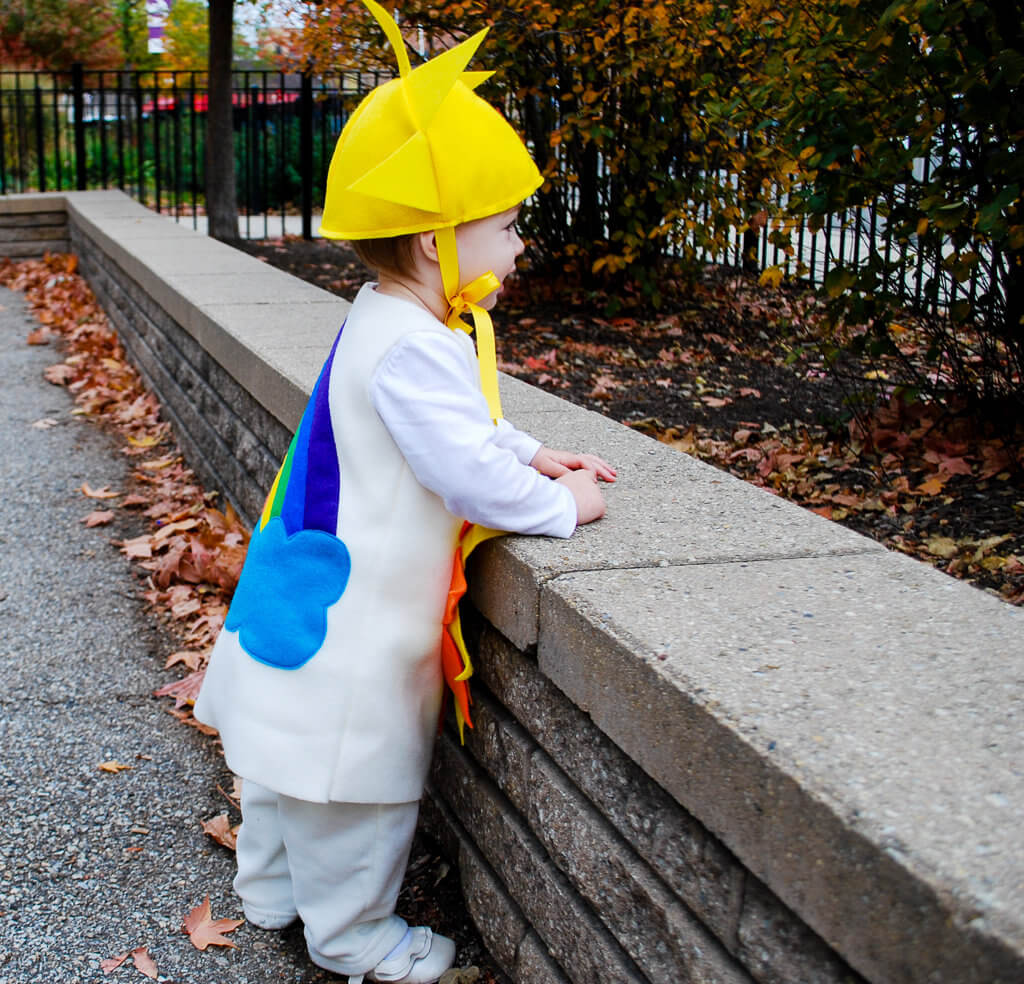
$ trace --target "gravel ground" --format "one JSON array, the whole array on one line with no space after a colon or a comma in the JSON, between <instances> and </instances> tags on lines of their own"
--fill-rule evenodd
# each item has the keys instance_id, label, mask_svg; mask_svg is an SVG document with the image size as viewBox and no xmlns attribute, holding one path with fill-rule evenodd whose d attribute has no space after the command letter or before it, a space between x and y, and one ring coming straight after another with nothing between
<instances>
[{"instance_id":1,"label":"gravel ground","mask_svg":"<svg viewBox=\"0 0 1024 984\"><path fill-rule=\"evenodd\" d=\"M145 945L155 961L161 982L314 982L338 979L309 964L299 928L275 935L244 925L231 936L238 948L197 951L181 931L182 918L209 893L214 918L241 918L240 906L230 889L234 858L203 835L199 822L222 812L227 804L217 788L232 782L213 743L175 721L150 693L168 680L161 663L175 644L142 608L128 563L110 541L142 532L122 510L113 525L87 529L81 517L105 504L85 497L79 487L124 489L128 467L104 431L72 415L69 394L43 381L42 370L59 358L51 347L29 347L24 338L35 325L25 312L20 295L0 287L0 452L4 461L0 476L0 737L0 984L142 980L130 960L105 976L99 961ZM114 774L97 768L112 759L132 767Z\"/></svg>"}]
</instances>

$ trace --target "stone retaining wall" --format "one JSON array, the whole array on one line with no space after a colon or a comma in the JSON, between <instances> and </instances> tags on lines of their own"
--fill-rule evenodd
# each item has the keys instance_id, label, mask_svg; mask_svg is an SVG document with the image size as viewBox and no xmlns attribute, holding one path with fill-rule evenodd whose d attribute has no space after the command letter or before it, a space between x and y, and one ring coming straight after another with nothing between
<instances>
[{"instance_id":1,"label":"stone retaining wall","mask_svg":"<svg viewBox=\"0 0 1024 984\"><path fill-rule=\"evenodd\" d=\"M46 252L67 252L69 248L68 219L63 196L55 196L49 201L43 196L0 196L0 254L0 258L8 257L14 260L28 259L40 256Z\"/></svg>"},{"instance_id":2,"label":"stone retaining wall","mask_svg":"<svg viewBox=\"0 0 1024 984\"><path fill-rule=\"evenodd\" d=\"M468 628L475 654L474 727L463 748L450 732L442 735L422 818L458 859L468 905L497 960L519 984L619 982L930 982L1012 984L1024 980L1024 689L1024 613L608 420L512 380L501 381L507 416L548 443L597 451L617 465L621 479L608 490L609 516L566 541L510 537L484 545L474 562ZM152 213L115 191L0 199L0 245L11 228L5 217L67 213L71 246L139 368L160 395L191 463L252 522L347 306L336 298Z\"/></svg>"}]
</instances>

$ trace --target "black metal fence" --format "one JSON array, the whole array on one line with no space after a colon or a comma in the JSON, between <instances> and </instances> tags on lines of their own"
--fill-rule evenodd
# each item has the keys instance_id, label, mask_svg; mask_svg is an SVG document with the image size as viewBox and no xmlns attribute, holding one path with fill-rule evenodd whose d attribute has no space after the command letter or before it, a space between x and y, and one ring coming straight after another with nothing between
<instances>
[{"instance_id":1,"label":"black metal fence","mask_svg":"<svg viewBox=\"0 0 1024 984\"><path fill-rule=\"evenodd\" d=\"M206 73L193 71L84 71L79 66L67 73L0 71L0 193L118 188L157 211L198 222L204 208L205 119L208 102ZM234 150L239 211L247 227L257 221L263 228L247 228L248 234L268 236L284 231L284 215L302 213L304 233L309 236L313 203L321 202L331 153L345 120L365 93L381 81L375 73L346 72L317 77L256 70L233 73ZM304 128L312 140L300 139Z\"/></svg>"},{"instance_id":2,"label":"black metal fence","mask_svg":"<svg viewBox=\"0 0 1024 984\"><path fill-rule=\"evenodd\" d=\"M147 206L198 226L204 207L205 118L208 98L206 73L193 71L84 71L79 65L67 73L0 71L0 193L118 187ZM238 202L243 234L255 238L285 233L287 215L302 215L302 235L312 236L312 211L322 203L330 157L343 124L363 96L383 79L376 73L349 71L318 77L252 69L233 73L234 148ZM786 252L774 244L767 225L756 233L756 255L762 268L776 266L820 284L837 264L857 263L872 250L888 259L898 249L878 212L865 208L829 217L817 233L801 226L792 228ZM930 260L913 249L895 267L890 288L920 306L929 280L942 285L927 305L949 304L958 292L972 296L988 287L984 274L961 286L940 273L941 255ZM739 264L754 244L752 235L736 232L721 253L702 257L709 263Z\"/></svg>"}]
</instances>

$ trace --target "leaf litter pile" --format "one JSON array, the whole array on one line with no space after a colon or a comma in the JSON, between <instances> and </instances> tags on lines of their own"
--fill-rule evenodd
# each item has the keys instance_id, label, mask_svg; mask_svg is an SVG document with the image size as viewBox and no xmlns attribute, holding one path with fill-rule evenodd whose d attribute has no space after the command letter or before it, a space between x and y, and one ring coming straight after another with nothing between
<instances>
[{"instance_id":1,"label":"leaf litter pile","mask_svg":"<svg viewBox=\"0 0 1024 984\"><path fill-rule=\"evenodd\" d=\"M229 504L218 509L218 493L204 490L180 453L155 396L148 392L85 280L77 272L76 256L49 254L41 260L15 262L0 259L0 284L22 292L39 325L25 339L29 345L57 344L64 358L43 372L49 383L67 388L76 403L71 413L103 425L124 440L121 450L133 464L131 488L119 489L82 484L83 524L100 530L115 520L115 509L140 513L149 523L148 533L113 542L136 566L145 584L143 596L157 616L167 622L181 645L164 660L174 679L153 694L169 700L167 710L181 722L213 737L217 733L196 720L191 712L212 646L222 625L241 570L250 535ZM417 835L397 911L413 924L427 924L457 940L460 957L476 964L449 973L453 983L497 984L498 973L466 911L457 878L433 843ZM209 897L182 914L182 930L196 949L237 946L228 937L243 921L211 916ZM230 805L229 811L205 820L197 818L197 826L225 849L235 850L240 791L237 784L231 791L220 790ZM147 947L138 946L100 961L105 975L129 965L146 978L158 979L157 966ZM98 765L98 770L112 774L132 769L132 765L109 760ZM45 417L32 425L41 429L57 425L57 420ZM304 948L299 930L295 947Z\"/></svg>"},{"instance_id":2,"label":"leaf litter pile","mask_svg":"<svg viewBox=\"0 0 1024 984\"><path fill-rule=\"evenodd\" d=\"M1011 422L1000 430L982 425L970 414L925 401L906 402L884 390L885 381L899 371L891 362L846 357L837 368L825 363L819 302L803 291L765 287L732 271L718 271L679 294L686 299L655 317L606 316L607 298L533 280L528 274L507 284L494 314L500 368L541 388L614 419L962 579L1018 605L1024 603L1024 421ZM241 242L240 249L348 299L369 276L352 252L335 242L286 238ZM914 360L926 347L911 323L896 327L901 358ZM882 396L876 405L851 415L851 399L869 386Z\"/></svg>"}]
</instances>

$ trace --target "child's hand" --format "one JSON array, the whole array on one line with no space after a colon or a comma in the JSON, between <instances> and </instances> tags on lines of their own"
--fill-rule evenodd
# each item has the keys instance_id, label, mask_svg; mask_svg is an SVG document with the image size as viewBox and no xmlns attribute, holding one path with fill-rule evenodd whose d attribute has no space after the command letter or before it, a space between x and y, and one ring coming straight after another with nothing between
<instances>
[{"instance_id":1,"label":"child's hand","mask_svg":"<svg viewBox=\"0 0 1024 984\"><path fill-rule=\"evenodd\" d=\"M555 480L570 489L576 503L577 515L577 525L582 525L601 518L605 514L606 504L597 483L597 475L593 470L582 469L568 470Z\"/></svg>"},{"instance_id":2,"label":"child's hand","mask_svg":"<svg viewBox=\"0 0 1024 984\"><path fill-rule=\"evenodd\" d=\"M599 478L611 483L616 480L616 470L597 455L589 454L580 454L552 449L542 445L530 463L539 473L558 479L572 471L583 469L592 472Z\"/></svg>"}]
</instances>

